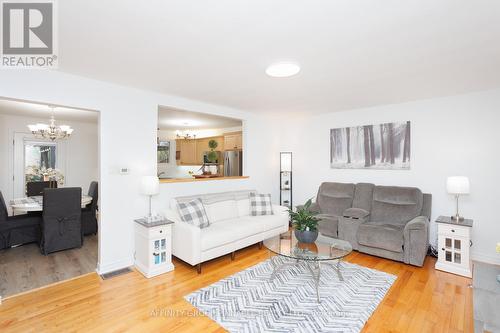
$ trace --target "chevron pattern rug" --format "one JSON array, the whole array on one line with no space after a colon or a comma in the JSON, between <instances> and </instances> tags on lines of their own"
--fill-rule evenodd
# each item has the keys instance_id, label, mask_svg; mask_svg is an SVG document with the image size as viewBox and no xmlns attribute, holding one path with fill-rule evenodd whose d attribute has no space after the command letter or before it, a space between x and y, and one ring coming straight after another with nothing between
<instances>
[{"instance_id":1,"label":"chevron pattern rug","mask_svg":"<svg viewBox=\"0 0 500 333\"><path fill-rule=\"evenodd\" d=\"M321 302L317 303L315 286L310 272L304 266L294 266L283 270L270 282L270 277L273 270L271 262L267 260L263 262L188 295L184 298L206 315L230 332L360 332L366 322L397 278L393 275L345 262L340 263L344 281L340 281L334 268L327 265L322 265L319 289Z\"/></svg>"}]
</instances>

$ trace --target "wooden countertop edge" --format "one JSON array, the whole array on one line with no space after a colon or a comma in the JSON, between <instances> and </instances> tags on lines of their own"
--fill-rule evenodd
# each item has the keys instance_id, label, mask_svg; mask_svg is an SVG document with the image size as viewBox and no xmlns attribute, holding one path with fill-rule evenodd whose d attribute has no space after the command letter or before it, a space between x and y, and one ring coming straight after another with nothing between
<instances>
[{"instance_id":1,"label":"wooden countertop edge","mask_svg":"<svg viewBox=\"0 0 500 333\"><path fill-rule=\"evenodd\" d=\"M232 176L230 177L223 177L203 178L191 178L193 179L187 178L180 178L164 179L160 179L160 183L176 183L197 182L209 181L226 180L249 179L249 176Z\"/></svg>"}]
</instances>

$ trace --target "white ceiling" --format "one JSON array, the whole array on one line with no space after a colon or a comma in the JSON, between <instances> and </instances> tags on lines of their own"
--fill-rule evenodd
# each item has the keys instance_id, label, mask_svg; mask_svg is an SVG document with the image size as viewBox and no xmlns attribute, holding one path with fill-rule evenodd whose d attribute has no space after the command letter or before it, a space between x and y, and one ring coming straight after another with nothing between
<instances>
[{"instance_id":1,"label":"white ceiling","mask_svg":"<svg viewBox=\"0 0 500 333\"><path fill-rule=\"evenodd\" d=\"M240 119L236 119L213 115L194 112L180 110L164 107L159 107L158 116L158 128L162 130L179 130L188 129L192 130L199 129L218 129L242 126L242 122Z\"/></svg>"},{"instance_id":2,"label":"white ceiling","mask_svg":"<svg viewBox=\"0 0 500 333\"><path fill-rule=\"evenodd\" d=\"M52 112L46 104L39 104L13 100L0 99L0 114L6 114L18 116L40 118L47 118L47 122ZM56 121L61 120L85 122L94 123L98 123L98 112L64 107L58 106L54 108L54 114Z\"/></svg>"},{"instance_id":3,"label":"white ceiling","mask_svg":"<svg viewBox=\"0 0 500 333\"><path fill-rule=\"evenodd\" d=\"M494 0L321 0L228 0L206 1L180 0L163 1L101 0L66 0L58 2L59 12L60 70L80 75L256 112L276 111L291 112L324 112L435 97L491 88L500 86L500 1ZM297 62L303 67L299 74L290 78L270 78L265 75L265 69L270 63L285 60Z\"/></svg>"}]
</instances>

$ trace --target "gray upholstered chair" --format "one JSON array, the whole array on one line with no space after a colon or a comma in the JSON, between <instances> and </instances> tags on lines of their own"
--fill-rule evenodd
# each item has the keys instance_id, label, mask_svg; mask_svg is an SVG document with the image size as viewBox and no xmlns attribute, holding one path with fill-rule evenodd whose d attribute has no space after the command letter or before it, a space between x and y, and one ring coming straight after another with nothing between
<instances>
[{"instance_id":1,"label":"gray upholstered chair","mask_svg":"<svg viewBox=\"0 0 500 333\"><path fill-rule=\"evenodd\" d=\"M428 249L429 222L431 215L431 207L432 195L423 193L418 188L404 187L377 186L368 183L350 184L326 182L321 184L318 192L317 201L311 206L311 210L317 212L320 219L318 230L324 235L349 241L355 250L366 253L399 261L418 266L422 266Z\"/></svg>"},{"instance_id":2,"label":"gray upholstered chair","mask_svg":"<svg viewBox=\"0 0 500 333\"><path fill-rule=\"evenodd\" d=\"M88 195L92 197L92 202L82 209L82 213L81 217L82 221L82 231L85 236L93 234L97 234L98 229L97 218L97 212L98 206L97 208L98 198L98 184L95 180L89 185Z\"/></svg>"},{"instance_id":3,"label":"gray upholstered chair","mask_svg":"<svg viewBox=\"0 0 500 333\"><path fill-rule=\"evenodd\" d=\"M29 182L26 184L27 188L27 195L28 197L35 196L39 196L43 195L43 190L46 188L57 188L58 186L57 181L38 181L34 182Z\"/></svg>"},{"instance_id":4,"label":"gray upholstered chair","mask_svg":"<svg viewBox=\"0 0 500 333\"><path fill-rule=\"evenodd\" d=\"M43 220L41 226L41 238L40 247L42 254L46 255L53 252L80 247L83 245L83 236L81 222L81 188L62 188L60 189L45 189L43 193Z\"/></svg>"},{"instance_id":5,"label":"gray upholstered chair","mask_svg":"<svg viewBox=\"0 0 500 333\"><path fill-rule=\"evenodd\" d=\"M14 216L8 216L7 206L6 206L1 190L0 193L0 249L4 249L9 248L15 245L27 244L28 243L39 242L40 238L40 225L42 219L40 215L32 215L26 214Z\"/></svg>"}]
</instances>

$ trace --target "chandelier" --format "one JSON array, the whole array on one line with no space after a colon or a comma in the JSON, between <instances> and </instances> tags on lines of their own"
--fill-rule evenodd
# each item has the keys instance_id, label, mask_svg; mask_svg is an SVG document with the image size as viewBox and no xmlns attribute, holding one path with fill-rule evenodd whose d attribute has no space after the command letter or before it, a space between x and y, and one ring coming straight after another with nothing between
<instances>
[{"instance_id":1,"label":"chandelier","mask_svg":"<svg viewBox=\"0 0 500 333\"><path fill-rule=\"evenodd\" d=\"M196 134L193 133L195 132L191 132L189 131L186 130L182 131L177 131L176 133L176 137L179 139L186 139L184 140L194 139L196 138Z\"/></svg>"},{"instance_id":2,"label":"chandelier","mask_svg":"<svg viewBox=\"0 0 500 333\"><path fill-rule=\"evenodd\" d=\"M73 130L70 126L66 125L62 125L58 126L55 123L54 111L55 107L53 106L48 106L51 111L50 123L46 124L40 123L32 125L28 125L29 130L31 131L34 136L38 138L49 139L52 141L69 137L72 134Z\"/></svg>"}]
</instances>

